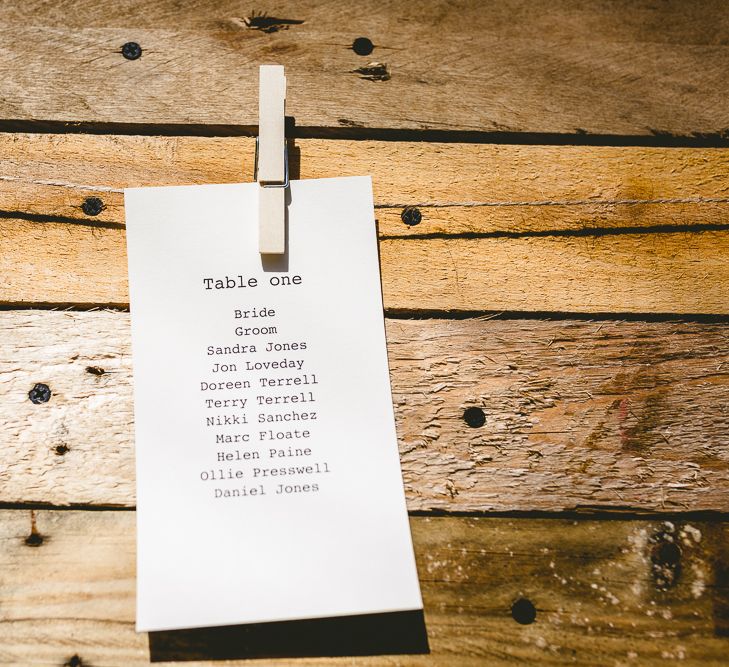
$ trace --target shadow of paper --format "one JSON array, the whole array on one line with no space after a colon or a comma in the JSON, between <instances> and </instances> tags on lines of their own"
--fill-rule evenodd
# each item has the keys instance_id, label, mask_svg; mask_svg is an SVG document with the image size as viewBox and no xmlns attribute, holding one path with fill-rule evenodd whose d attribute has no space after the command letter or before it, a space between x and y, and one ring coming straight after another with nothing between
<instances>
[{"instance_id":1,"label":"shadow of paper","mask_svg":"<svg viewBox=\"0 0 729 667\"><path fill-rule=\"evenodd\" d=\"M150 658L152 662L265 658L323 657L399 654L427 654L429 648L423 610L413 611L291 621L154 632L149 633Z\"/></svg>"}]
</instances>

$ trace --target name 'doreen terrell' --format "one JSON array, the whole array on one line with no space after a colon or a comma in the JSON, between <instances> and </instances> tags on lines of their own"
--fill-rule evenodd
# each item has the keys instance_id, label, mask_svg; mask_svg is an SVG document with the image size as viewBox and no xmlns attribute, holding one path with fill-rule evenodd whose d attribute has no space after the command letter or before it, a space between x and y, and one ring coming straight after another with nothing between
<instances>
[{"instance_id":1,"label":"name 'doreen terrell'","mask_svg":"<svg viewBox=\"0 0 729 667\"><path fill-rule=\"evenodd\" d=\"M261 388L302 386L319 384L316 374L312 373L298 376L281 378L275 378L261 377L257 379ZM202 392L213 391L221 391L237 389L251 389L251 382L248 380L238 380L234 381L203 381L199 384Z\"/></svg>"}]
</instances>

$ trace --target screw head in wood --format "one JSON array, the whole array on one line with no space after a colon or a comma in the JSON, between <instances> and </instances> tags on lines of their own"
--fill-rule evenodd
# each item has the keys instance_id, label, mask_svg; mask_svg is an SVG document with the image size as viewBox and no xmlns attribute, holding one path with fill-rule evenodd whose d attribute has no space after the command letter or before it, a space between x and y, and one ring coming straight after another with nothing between
<instances>
[{"instance_id":1,"label":"screw head in wood","mask_svg":"<svg viewBox=\"0 0 729 667\"><path fill-rule=\"evenodd\" d=\"M42 545L44 541L43 536L38 533L34 531L26 537L24 541L27 546L32 547L38 547Z\"/></svg>"},{"instance_id":2,"label":"screw head in wood","mask_svg":"<svg viewBox=\"0 0 729 667\"><path fill-rule=\"evenodd\" d=\"M28 396L32 403L37 404L48 402L52 394L50 388L45 383L38 383L29 391Z\"/></svg>"},{"instance_id":3,"label":"screw head in wood","mask_svg":"<svg viewBox=\"0 0 729 667\"><path fill-rule=\"evenodd\" d=\"M142 56L142 48L138 43L134 42L126 42L122 47L121 52L123 57L129 60L135 60Z\"/></svg>"},{"instance_id":4,"label":"screw head in wood","mask_svg":"<svg viewBox=\"0 0 729 667\"><path fill-rule=\"evenodd\" d=\"M96 216L100 214L104 207L103 201L97 197L89 197L84 200L81 208L83 212L87 215L92 216Z\"/></svg>"},{"instance_id":5,"label":"screw head in wood","mask_svg":"<svg viewBox=\"0 0 729 667\"><path fill-rule=\"evenodd\" d=\"M511 608L511 614L513 619L518 623L524 625L531 624L536 618L536 609L533 603L529 600L525 598L520 598L514 602Z\"/></svg>"},{"instance_id":6,"label":"screw head in wood","mask_svg":"<svg viewBox=\"0 0 729 667\"><path fill-rule=\"evenodd\" d=\"M407 206L401 213L401 219L406 225L410 226L414 226L419 224L422 220L422 215L420 211L417 207L413 206Z\"/></svg>"},{"instance_id":7,"label":"screw head in wood","mask_svg":"<svg viewBox=\"0 0 729 667\"><path fill-rule=\"evenodd\" d=\"M351 48L357 55L364 56L370 55L374 49L374 45L371 40L365 37L359 37L354 40Z\"/></svg>"},{"instance_id":8,"label":"screw head in wood","mask_svg":"<svg viewBox=\"0 0 729 667\"><path fill-rule=\"evenodd\" d=\"M463 418L467 425L472 428L480 428L485 424L486 418L484 411L478 407L469 407L464 411Z\"/></svg>"}]
</instances>

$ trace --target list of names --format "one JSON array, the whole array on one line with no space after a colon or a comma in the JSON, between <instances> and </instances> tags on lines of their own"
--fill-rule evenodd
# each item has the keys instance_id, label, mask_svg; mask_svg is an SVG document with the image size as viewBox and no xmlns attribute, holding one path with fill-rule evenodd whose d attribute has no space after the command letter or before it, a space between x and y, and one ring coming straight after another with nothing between
<instances>
[{"instance_id":1,"label":"list of names","mask_svg":"<svg viewBox=\"0 0 729 667\"><path fill-rule=\"evenodd\" d=\"M321 416L318 403L320 376L307 354L312 348L312 341L293 337L281 325L281 307L260 306L236 308L229 312L230 338L225 343L206 345L204 352L209 372L197 387L205 426L204 467L199 472L199 481L207 486L213 499L248 498L268 495L313 494L321 491L331 470L330 464L317 450L317 429Z\"/></svg>"}]
</instances>

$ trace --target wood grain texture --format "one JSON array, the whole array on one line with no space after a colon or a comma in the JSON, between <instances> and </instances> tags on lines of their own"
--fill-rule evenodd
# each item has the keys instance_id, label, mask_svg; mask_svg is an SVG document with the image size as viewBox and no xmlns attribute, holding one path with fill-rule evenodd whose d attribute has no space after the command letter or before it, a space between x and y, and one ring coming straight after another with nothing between
<instances>
[{"instance_id":1,"label":"wood grain texture","mask_svg":"<svg viewBox=\"0 0 729 667\"><path fill-rule=\"evenodd\" d=\"M401 0L279 1L262 0L253 7L233 0L222 1L101 3L91 0L60 4L38 1L5 3L1 35L5 47L0 55L0 118L95 122L257 125L257 64L274 61L286 66L289 84L288 109L302 128L371 128L635 135L723 135L729 127L726 72L729 67L729 23L721 0L651 2L647 0L584 3L573 0L507 0L501 3L428 1L414 5ZM351 47L354 38L366 36L376 45L370 56L356 56ZM246 25L254 10L274 19L271 32ZM130 40L141 44L143 56L133 61L122 58L121 46ZM369 63L378 63L374 76L365 71Z\"/></svg>"},{"instance_id":2,"label":"wood grain texture","mask_svg":"<svg viewBox=\"0 0 729 667\"><path fill-rule=\"evenodd\" d=\"M726 523L642 521L526 520L415 517L411 521L431 653L427 655L265 661L272 665L426 665L466 666L513 663L600 665L653 664L661 660L680 660L682 664L722 664L729 648L726 630L729 616L729 528ZM7 510L0 512L0 561L2 568L0 620L1 664L60 665L77 655L85 665L146 665L150 658L147 635L134 633L135 535L134 512L37 511ZM517 599L529 600L537 611L532 624L519 624L512 618L511 607ZM240 632L244 647L250 635Z\"/></svg>"},{"instance_id":3,"label":"wood grain texture","mask_svg":"<svg viewBox=\"0 0 729 667\"><path fill-rule=\"evenodd\" d=\"M575 232L593 229L619 230L661 227L714 226L725 224L729 203L704 200L729 199L729 149L574 146L546 146L297 139L289 147L292 178L324 178L372 174L380 236L386 237L469 234ZM4 218L16 213L82 221L90 225L102 223L124 224L123 187L253 181L254 138L161 137L31 134L0 134L0 210ZM404 206L418 205L423 217L417 226L404 225L400 215ZM97 216L84 215L82 204L89 196L101 197L104 207ZM699 201L681 204L619 204L610 202L667 200L694 199ZM492 205L465 208L457 205L469 202ZM563 205L537 205L548 201Z\"/></svg>"},{"instance_id":4,"label":"wood grain texture","mask_svg":"<svg viewBox=\"0 0 729 667\"><path fill-rule=\"evenodd\" d=\"M292 167L303 178L372 173L380 234L384 293L387 309L576 311L726 313L729 306L722 287L728 278L726 215L729 205L729 151L722 149L672 149L469 145L436 143L300 140L292 151ZM249 139L109 137L78 135L1 135L0 140L0 235L3 241L0 268L7 278L0 286L0 303L126 304L128 297L121 189L126 186L240 181L252 178L253 141ZM404 205L420 204L423 222L408 228L399 217ZM105 207L98 216L85 215L81 206L90 196L100 197ZM472 202L497 206L461 207Z\"/></svg>"},{"instance_id":5,"label":"wood grain texture","mask_svg":"<svg viewBox=\"0 0 729 667\"><path fill-rule=\"evenodd\" d=\"M596 509L644 511L729 510L729 334L726 325L516 320L388 320L388 349L402 465L409 509L427 511L550 511ZM133 415L129 317L128 313L8 311L0 314L0 444L5 468L0 472L0 502L23 502L133 506L135 502L133 447ZM53 393L49 402L38 405L28 400L28 391L38 382L47 384ZM465 408L482 408L485 424L473 429L464 420Z\"/></svg>"}]
</instances>

